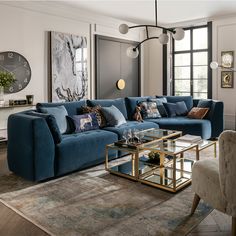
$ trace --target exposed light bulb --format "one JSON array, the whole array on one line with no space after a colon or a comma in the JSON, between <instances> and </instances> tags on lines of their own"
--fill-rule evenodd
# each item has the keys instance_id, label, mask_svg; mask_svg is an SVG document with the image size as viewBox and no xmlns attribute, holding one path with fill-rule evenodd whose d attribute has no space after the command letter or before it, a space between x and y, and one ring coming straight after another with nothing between
<instances>
[{"instance_id":1,"label":"exposed light bulb","mask_svg":"<svg viewBox=\"0 0 236 236\"><path fill-rule=\"evenodd\" d=\"M130 47L128 47L126 53L128 57L133 58L133 59L138 57L139 53L139 52L138 48L136 48L132 46Z\"/></svg>"},{"instance_id":2,"label":"exposed light bulb","mask_svg":"<svg viewBox=\"0 0 236 236\"><path fill-rule=\"evenodd\" d=\"M212 69L217 69L219 65L218 64L216 61L214 61L210 63L211 70Z\"/></svg>"},{"instance_id":3,"label":"exposed light bulb","mask_svg":"<svg viewBox=\"0 0 236 236\"><path fill-rule=\"evenodd\" d=\"M121 24L119 27L119 31L121 34L125 34L128 33L129 29L129 26L126 24Z\"/></svg>"},{"instance_id":4,"label":"exposed light bulb","mask_svg":"<svg viewBox=\"0 0 236 236\"><path fill-rule=\"evenodd\" d=\"M163 33L163 35L162 33L159 37L159 42L162 44L167 44L169 40L169 36L168 35Z\"/></svg>"},{"instance_id":5,"label":"exposed light bulb","mask_svg":"<svg viewBox=\"0 0 236 236\"><path fill-rule=\"evenodd\" d=\"M185 31L181 28L177 28L173 31L175 31L173 34L173 38L176 40L182 40L183 39L185 35Z\"/></svg>"}]
</instances>

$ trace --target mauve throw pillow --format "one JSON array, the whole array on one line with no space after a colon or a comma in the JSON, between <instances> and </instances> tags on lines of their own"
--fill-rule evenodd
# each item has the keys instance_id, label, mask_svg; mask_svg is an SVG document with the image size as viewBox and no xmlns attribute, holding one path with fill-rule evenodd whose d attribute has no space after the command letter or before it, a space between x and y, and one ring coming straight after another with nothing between
<instances>
[{"instance_id":1,"label":"mauve throw pillow","mask_svg":"<svg viewBox=\"0 0 236 236\"><path fill-rule=\"evenodd\" d=\"M67 122L66 116L68 116L68 113L64 106L57 106L55 107L44 107L40 108L40 111L47 114L53 115L55 117L56 121L57 124L61 134L68 132L69 128Z\"/></svg>"},{"instance_id":2,"label":"mauve throw pillow","mask_svg":"<svg viewBox=\"0 0 236 236\"><path fill-rule=\"evenodd\" d=\"M112 127L119 126L127 122L124 116L120 111L118 108L113 105L109 107L102 107L102 112L107 122L107 125Z\"/></svg>"},{"instance_id":3,"label":"mauve throw pillow","mask_svg":"<svg viewBox=\"0 0 236 236\"><path fill-rule=\"evenodd\" d=\"M205 108L193 107L190 112L189 112L187 116L188 118L197 119L203 119L206 115L209 110L209 108Z\"/></svg>"},{"instance_id":4,"label":"mauve throw pillow","mask_svg":"<svg viewBox=\"0 0 236 236\"><path fill-rule=\"evenodd\" d=\"M96 114L94 113L87 113L89 114L77 115L72 116L72 118L74 122L75 127L75 131L76 133L99 129L98 120L97 122Z\"/></svg>"}]
</instances>

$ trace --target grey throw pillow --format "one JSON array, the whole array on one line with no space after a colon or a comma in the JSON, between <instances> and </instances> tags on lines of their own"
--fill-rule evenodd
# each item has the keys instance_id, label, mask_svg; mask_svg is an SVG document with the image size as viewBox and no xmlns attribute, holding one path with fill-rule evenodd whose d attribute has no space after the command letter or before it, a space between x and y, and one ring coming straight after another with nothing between
<instances>
[{"instance_id":1,"label":"grey throw pillow","mask_svg":"<svg viewBox=\"0 0 236 236\"><path fill-rule=\"evenodd\" d=\"M57 106L55 107L44 107L40 108L41 112L49 114L54 116L59 129L61 134L63 134L67 132L68 128L66 116L68 116L68 113L64 106Z\"/></svg>"},{"instance_id":2,"label":"grey throw pillow","mask_svg":"<svg viewBox=\"0 0 236 236\"><path fill-rule=\"evenodd\" d=\"M113 105L109 107L102 107L101 109L104 116L107 122L107 125L112 127L119 126L127 122L124 116L120 111L118 108Z\"/></svg>"}]
</instances>

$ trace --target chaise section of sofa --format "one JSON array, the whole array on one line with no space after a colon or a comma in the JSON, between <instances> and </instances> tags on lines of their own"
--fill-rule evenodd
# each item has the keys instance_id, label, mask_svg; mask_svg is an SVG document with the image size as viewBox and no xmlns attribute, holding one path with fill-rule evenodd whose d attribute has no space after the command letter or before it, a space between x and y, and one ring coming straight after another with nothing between
<instances>
[{"instance_id":1,"label":"chaise section of sofa","mask_svg":"<svg viewBox=\"0 0 236 236\"><path fill-rule=\"evenodd\" d=\"M186 116L166 117L157 118L153 119L147 119L144 121L152 122L159 125L160 128L178 130L183 132L183 134L189 134L201 136L203 139L207 139L214 138L218 137L223 130L224 125L223 102L219 101L211 100L211 106L208 114L206 118L202 119L191 119ZM189 112L194 106L197 106L200 100L198 99L194 99L190 96L156 96L159 98L166 98L168 103L175 103L179 102L184 101ZM139 102L145 101L149 101L152 97L147 96L145 97L129 97L125 98L127 109L128 116L131 120L135 111L135 108ZM200 101L205 101L204 99Z\"/></svg>"}]
</instances>

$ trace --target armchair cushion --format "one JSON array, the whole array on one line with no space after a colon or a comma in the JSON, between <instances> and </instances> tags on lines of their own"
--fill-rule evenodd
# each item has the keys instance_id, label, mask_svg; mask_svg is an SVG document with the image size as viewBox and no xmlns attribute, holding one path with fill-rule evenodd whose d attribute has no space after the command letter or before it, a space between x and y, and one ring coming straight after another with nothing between
<instances>
[{"instance_id":1,"label":"armchair cushion","mask_svg":"<svg viewBox=\"0 0 236 236\"><path fill-rule=\"evenodd\" d=\"M217 159L209 159L205 160L196 161L194 165L193 164L192 175L192 190L202 199L207 202L214 208L223 212L225 212L226 206L226 201L221 191L220 185L219 170L219 160Z\"/></svg>"}]
</instances>

